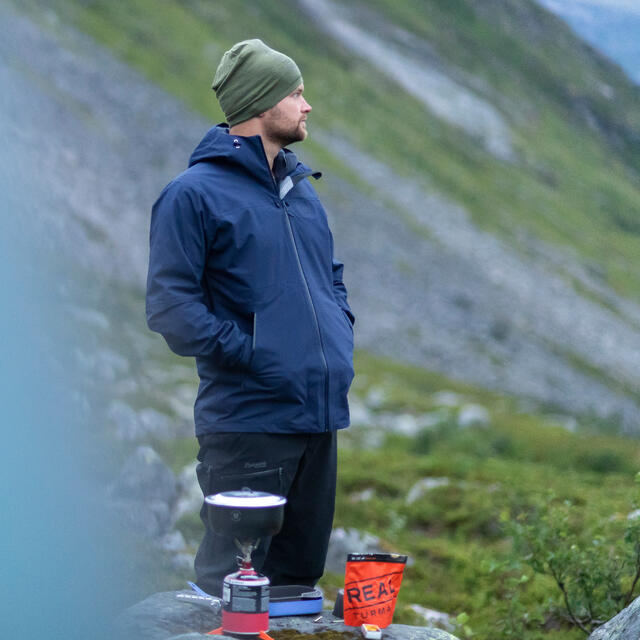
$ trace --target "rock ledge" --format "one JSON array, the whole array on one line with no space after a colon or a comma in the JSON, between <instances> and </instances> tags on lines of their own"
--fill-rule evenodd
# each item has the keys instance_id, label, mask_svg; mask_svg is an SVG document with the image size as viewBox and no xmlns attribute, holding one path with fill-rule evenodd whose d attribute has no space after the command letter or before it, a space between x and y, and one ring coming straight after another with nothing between
<instances>
[{"instance_id":1,"label":"rock ledge","mask_svg":"<svg viewBox=\"0 0 640 640\"><path fill-rule=\"evenodd\" d=\"M202 640L213 637L206 633L220 625L220 616L206 605L184 602L176 598L177 593L193 593L189 591L171 591L154 594L123 612L117 622L116 637L128 640ZM326 638L362 638L357 628L346 626L341 619L335 618L330 611L323 611L320 621L315 622L318 616L299 616L272 618L270 632L274 639L313 637L319 635ZM459 640L448 632L438 629L397 624L393 624L382 631L384 640ZM228 636L215 636L219 638L233 640Z\"/></svg>"}]
</instances>

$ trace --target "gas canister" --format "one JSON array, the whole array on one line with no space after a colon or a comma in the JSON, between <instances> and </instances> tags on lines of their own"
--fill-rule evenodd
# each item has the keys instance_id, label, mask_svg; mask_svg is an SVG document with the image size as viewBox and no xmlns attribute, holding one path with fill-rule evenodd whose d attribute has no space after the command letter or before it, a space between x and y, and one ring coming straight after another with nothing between
<instances>
[{"instance_id":1,"label":"gas canister","mask_svg":"<svg viewBox=\"0 0 640 640\"><path fill-rule=\"evenodd\" d=\"M251 570L242 570L226 576L223 581L222 610L222 628L226 631L236 634L256 635L269 628L269 579Z\"/></svg>"}]
</instances>

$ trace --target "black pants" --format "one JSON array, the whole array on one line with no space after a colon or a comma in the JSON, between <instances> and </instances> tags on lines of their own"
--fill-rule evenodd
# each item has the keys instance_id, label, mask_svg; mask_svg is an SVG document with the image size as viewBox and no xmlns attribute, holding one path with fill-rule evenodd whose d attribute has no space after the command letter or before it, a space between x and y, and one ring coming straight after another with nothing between
<instances>
[{"instance_id":1,"label":"black pants","mask_svg":"<svg viewBox=\"0 0 640 640\"><path fill-rule=\"evenodd\" d=\"M199 483L204 495L244 488L282 495L287 498L282 529L276 536L262 540L252 557L254 567L269 577L272 585L295 584L314 586L323 573L334 512L336 480L336 432L315 434L221 433L201 436L197 472ZM224 576L237 570L236 556L240 553L231 538L216 534L210 529L207 517L207 505L203 504L200 515L205 525L205 534L195 558L197 585L212 595L220 596Z\"/></svg>"}]
</instances>

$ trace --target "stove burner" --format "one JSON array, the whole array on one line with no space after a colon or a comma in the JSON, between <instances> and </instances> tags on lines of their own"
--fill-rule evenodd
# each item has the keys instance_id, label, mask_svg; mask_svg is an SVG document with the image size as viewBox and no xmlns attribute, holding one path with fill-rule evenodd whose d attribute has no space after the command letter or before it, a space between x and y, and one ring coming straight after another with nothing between
<instances>
[{"instance_id":1,"label":"stove burner","mask_svg":"<svg viewBox=\"0 0 640 640\"><path fill-rule=\"evenodd\" d=\"M241 554L237 558L239 570L226 576L223 582L222 613L222 626L208 633L210 635L227 634L245 636L257 636L265 640L271 640L267 633L269 626L269 579L255 570L251 563L251 555L258 546L262 537L275 535L281 530L286 498L263 492L255 492L247 488L241 490L225 492L205 497L210 525L216 533L232 537Z\"/></svg>"}]
</instances>

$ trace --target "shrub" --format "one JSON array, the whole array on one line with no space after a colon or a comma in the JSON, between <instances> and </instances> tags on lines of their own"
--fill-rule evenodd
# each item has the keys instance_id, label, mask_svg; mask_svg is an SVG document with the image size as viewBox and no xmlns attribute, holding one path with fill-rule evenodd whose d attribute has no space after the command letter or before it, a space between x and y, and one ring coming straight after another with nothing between
<instances>
[{"instance_id":1,"label":"shrub","mask_svg":"<svg viewBox=\"0 0 640 640\"><path fill-rule=\"evenodd\" d=\"M559 501L552 493L528 512L521 512L513 521L503 516L514 543L514 554L509 565L509 579L520 572L520 582L529 580L523 569L527 566L536 574L550 576L559 590L564 610L562 616L568 623L588 634L616 614L631 602L637 590L640 577L640 518L627 519L624 523L614 519L607 520L596 526L585 525L582 510L569 501ZM509 584L513 598L512 607L518 608L516 583Z\"/></svg>"},{"instance_id":2,"label":"shrub","mask_svg":"<svg viewBox=\"0 0 640 640\"><path fill-rule=\"evenodd\" d=\"M619 453L611 450L605 449L601 451L589 452L584 454L578 458L578 464L585 469L599 473L624 472L627 468L626 462Z\"/></svg>"}]
</instances>

